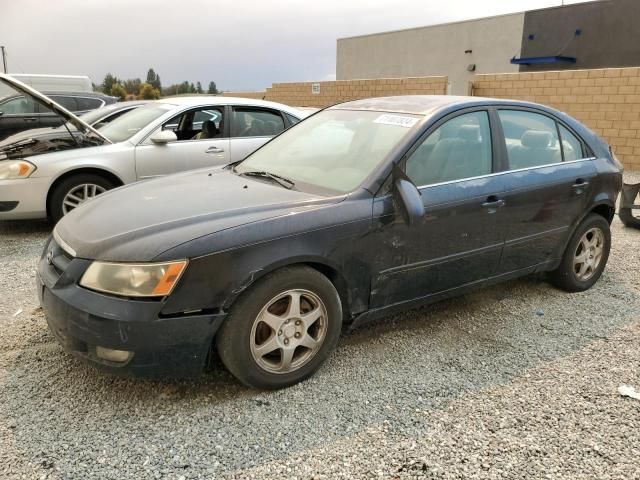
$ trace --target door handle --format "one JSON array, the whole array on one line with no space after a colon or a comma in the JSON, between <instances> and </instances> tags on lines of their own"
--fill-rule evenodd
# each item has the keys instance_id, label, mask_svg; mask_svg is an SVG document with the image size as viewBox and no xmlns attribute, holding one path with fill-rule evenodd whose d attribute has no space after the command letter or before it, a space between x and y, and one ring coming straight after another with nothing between
<instances>
[{"instance_id":1,"label":"door handle","mask_svg":"<svg viewBox=\"0 0 640 480\"><path fill-rule=\"evenodd\" d=\"M487 197L487 201L482 204L482 207L485 208L494 209L505 206L506 202L502 199L498 199L498 198L494 196Z\"/></svg>"},{"instance_id":2,"label":"door handle","mask_svg":"<svg viewBox=\"0 0 640 480\"><path fill-rule=\"evenodd\" d=\"M587 187L589 184L590 183L581 179L577 179L575 183L572 186L572 188L576 189L583 188Z\"/></svg>"},{"instance_id":3,"label":"door handle","mask_svg":"<svg viewBox=\"0 0 640 480\"><path fill-rule=\"evenodd\" d=\"M206 152L205 153L215 154L220 153L224 153L224 149L218 147L212 146L214 147L210 147L204 151Z\"/></svg>"},{"instance_id":4,"label":"door handle","mask_svg":"<svg viewBox=\"0 0 640 480\"><path fill-rule=\"evenodd\" d=\"M33 122L37 121L37 118L23 118L23 121L28 122Z\"/></svg>"}]
</instances>

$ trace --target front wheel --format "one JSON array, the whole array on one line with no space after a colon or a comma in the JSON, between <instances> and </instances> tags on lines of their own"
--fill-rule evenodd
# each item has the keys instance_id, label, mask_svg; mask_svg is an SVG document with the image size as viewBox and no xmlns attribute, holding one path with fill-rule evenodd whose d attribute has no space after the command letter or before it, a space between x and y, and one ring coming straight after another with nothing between
<instances>
[{"instance_id":1,"label":"front wheel","mask_svg":"<svg viewBox=\"0 0 640 480\"><path fill-rule=\"evenodd\" d=\"M254 388L273 389L285 387L301 381L313 374L333 350L338 340L342 324L342 309L339 295L333 285L324 275L309 267L291 267L279 270L260 280L237 300L216 337L216 345L220 358L229 371L243 383Z\"/></svg>"},{"instance_id":2,"label":"front wheel","mask_svg":"<svg viewBox=\"0 0 640 480\"><path fill-rule=\"evenodd\" d=\"M56 186L51 196L49 210L51 219L55 222L59 221L62 217L85 202L115 187L113 183L104 177L93 174L81 174L83 173L69 177Z\"/></svg>"},{"instance_id":3,"label":"front wheel","mask_svg":"<svg viewBox=\"0 0 640 480\"><path fill-rule=\"evenodd\" d=\"M554 271L550 273L550 281L556 286L568 292L578 292L586 290L593 286L600 277L607 263L611 245L611 236L609 223L602 216L595 214L590 214L576 229L568 244L559 267Z\"/></svg>"}]
</instances>

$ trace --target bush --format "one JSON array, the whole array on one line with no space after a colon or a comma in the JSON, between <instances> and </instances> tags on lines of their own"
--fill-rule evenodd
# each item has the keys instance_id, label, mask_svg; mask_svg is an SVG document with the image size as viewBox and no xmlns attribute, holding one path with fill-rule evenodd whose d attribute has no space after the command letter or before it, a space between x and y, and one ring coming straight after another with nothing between
<instances>
[{"instance_id":1,"label":"bush","mask_svg":"<svg viewBox=\"0 0 640 480\"><path fill-rule=\"evenodd\" d=\"M151 100L160 99L160 91L156 88L154 88L151 84L147 83L141 84L138 96L139 99Z\"/></svg>"},{"instance_id":2,"label":"bush","mask_svg":"<svg viewBox=\"0 0 640 480\"><path fill-rule=\"evenodd\" d=\"M127 93L125 89L121 84L117 83L113 85L112 86L110 92L111 96L118 97L120 101L124 101L126 99Z\"/></svg>"}]
</instances>

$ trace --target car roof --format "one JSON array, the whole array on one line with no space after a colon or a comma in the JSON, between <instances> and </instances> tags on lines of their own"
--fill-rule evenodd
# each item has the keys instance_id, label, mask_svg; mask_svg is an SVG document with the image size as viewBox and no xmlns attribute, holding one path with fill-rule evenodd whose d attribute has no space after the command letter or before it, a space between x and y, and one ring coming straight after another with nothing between
<instances>
[{"instance_id":1,"label":"car roof","mask_svg":"<svg viewBox=\"0 0 640 480\"><path fill-rule=\"evenodd\" d=\"M258 99L225 96L207 95L199 95L195 96L174 96L164 97L156 101L159 103L172 104L178 106L188 106L193 105L195 106L210 102L217 103L222 103L228 105L236 105L259 106L281 109L284 107L291 110L297 110L297 108L282 104Z\"/></svg>"},{"instance_id":2,"label":"car roof","mask_svg":"<svg viewBox=\"0 0 640 480\"><path fill-rule=\"evenodd\" d=\"M427 115L443 108L457 106L461 108L491 104L531 106L539 106L529 102L487 98L481 97L444 95L407 95L404 96L380 97L356 100L338 104L329 108L333 109L354 110L366 110L413 114Z\"/></svg>"}]
</instances>

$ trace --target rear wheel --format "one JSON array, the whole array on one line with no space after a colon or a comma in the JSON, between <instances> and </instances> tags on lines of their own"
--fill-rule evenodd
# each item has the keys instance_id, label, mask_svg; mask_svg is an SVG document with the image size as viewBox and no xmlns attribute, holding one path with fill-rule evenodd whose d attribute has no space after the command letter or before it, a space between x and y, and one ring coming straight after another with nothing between
<instances>
[{"instance_id":1,"label":"rear wheel","mask_svg":"<svg viewBox=\"0 0 640 480\"><path fill-rule=\"evenodd\" d=\"M102 176L94 174L78 174L63 180L60 184L56 186L51 196L49 208L51 218L55 222L59 221L62 217L85 202L115 187L111 181Z\"/></svg>"},{"instance_id":2,"label":"rear wheel","mask_svg":"<svg viewBox=\"0 0 640 480\"><path fill-rule=\"evenodd\" d=\"M559 267L555 271L550 273L550 280L555 286L570 292L577 292L589 289L600 277L606 265L610 251L611 237L609 223L601 215L591 214L580 224L572 236L568 244Z\"/></svg>"},{"instance_id":3,"label":"rear wheel","mask_svg":"<svg viewBox=\"0 0 640 480\"><path fill-rule=\"evenodd\" d=\"M342 310L339 296L333 285L324 275L308 267L291 267L274 272L258 282L238 299L216 337L216 345L220 358L229 371L244 384L255 388L274 389L292 385L312 375L320 366L334 348L340 335L342 320Z\"/></svg>"}]
</instances>

